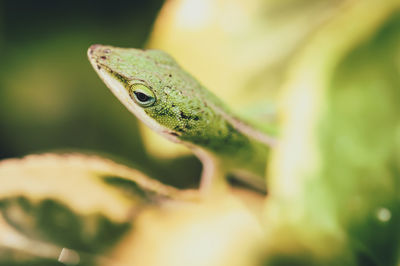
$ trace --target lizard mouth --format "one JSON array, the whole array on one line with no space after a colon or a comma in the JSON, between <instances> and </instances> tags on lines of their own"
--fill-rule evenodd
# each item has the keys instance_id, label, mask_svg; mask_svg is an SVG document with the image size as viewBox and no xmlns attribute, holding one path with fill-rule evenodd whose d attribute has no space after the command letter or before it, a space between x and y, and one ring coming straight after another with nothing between
<instances>
[{"instance_id":1,"label":"lizard mouth","mask_svg":"<svg viewBox=\"0 0 400 266\"><path fill-rule=\"evenodd\" d=\"M172 131L159 124L156 120L147 115L143 109L133 102L124 83L117 76L124 78L124 77L118 74L113 72L108 66L100 62L103 53L108 50L112 49L112 47L96 44L89 47L87 54L90 62L93 67L98 75L112 92L126 108L145 124L153 130L157 132L171 141L177 143L181 143L180 134L177 132Z\"/></svg>"}]
</instances>

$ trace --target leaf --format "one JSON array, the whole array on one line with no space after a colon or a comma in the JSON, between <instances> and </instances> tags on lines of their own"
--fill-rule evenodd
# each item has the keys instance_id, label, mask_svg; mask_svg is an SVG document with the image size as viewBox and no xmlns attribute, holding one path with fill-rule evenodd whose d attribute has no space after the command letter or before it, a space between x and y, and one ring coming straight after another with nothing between
<instances>
[{"instance_id":1,"label":"leaf","mask_svg":"<svg viewBox=\"0 0 400 266\"><path fill-rule=\"evenodd\" d=\"M163 210L158 208L148 209L136 220L135 227L116 248L113 254L115 261L122 265L145 265L182 266L186 265L197 266L203 265L214 266L244 266L259 265L258 247L261 246L263 233L260 221L249 210L240 200L231 194L225 194L212 196L196 204L184 205L178 209Z\"/></svg>"},{"instance_id":2,"label":"leaf","mask_svg":"<svg viewBox=\"0 0 400 266\"><path fill-rule=\"evenodd\" d=\"M0 211L6 222L17 230L31 241L35 241L52 244L60 249L65 247L81 252L82 258L88 257L92 259L113 247L119 240L131 227L135 217L145 209L154 206L172 205L176 202L193 200L195 193L188 192L181 192L149 178L137 171L103 158L78 154L59 155L55 154L45 154L43 155L31 155L21 159L10 159L0 162Z\"/></svg>"},{"instance_id":3,"label":"leaf","mask_svg":"<svg viewBox=\"0 0 400 266\"><path fill-rule=\"evenodd\" d=\"M266 265L278 265L303 262L309 265L397 265L400 240L399 229L399 155L400 147L399 143L400 113L398 101L400 97L399 85L400 7L398 1L364 1L349 3L340 15L333 18L319 30L296 59L292 67L284 96L283 135L280 146L274 155L270 176L271 197L266 206L266 216L271 244L267 248Z\"/></svg>"}]
</instances>

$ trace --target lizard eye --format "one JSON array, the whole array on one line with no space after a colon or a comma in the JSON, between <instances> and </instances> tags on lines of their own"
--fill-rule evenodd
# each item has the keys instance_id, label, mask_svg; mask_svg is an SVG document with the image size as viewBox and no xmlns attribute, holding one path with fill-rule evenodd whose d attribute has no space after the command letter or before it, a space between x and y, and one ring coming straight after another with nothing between
<instances>
[{"instance_id":1,"label":"lizard eye","mask_svg":"<svg viewBox=\"0 0 400 266\"><path fill-rule=\"evenodd\" d=\"M146 86L145 85L140 83L136 83L136 84L131 85L130 93L130 97L137 103L141 106L144 107L148 107L154 104L156 100L154 93Z\"/></svg>"}]
</instances>

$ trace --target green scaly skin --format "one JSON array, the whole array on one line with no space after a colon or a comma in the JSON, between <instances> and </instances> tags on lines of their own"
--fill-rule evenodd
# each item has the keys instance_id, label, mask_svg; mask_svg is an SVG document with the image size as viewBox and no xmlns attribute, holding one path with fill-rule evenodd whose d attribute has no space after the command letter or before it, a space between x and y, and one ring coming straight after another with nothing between
<instances>
[{"instance_id":1,"label":"green scaly skin","mask_svg":"<svg viewBox=\"0 0 400 266\"><path fill-rule=\"evenodd\" d=\"M224 103L204 87L194 78L177 64L174 59L164 52L157 50L142 50L130 48L121 48L98 45L92 45L88 51L88 57L95 70L110 89L125 106L148 126L160 134L172 141L184 144L193 150L203 163L202 188L207 189L215 183L215 179L230 172L246 182L261 189L265 190L265 170L266 160L270 149L276 141L264 133L256 129L234 115ZM147 96L142 99L149 99L149 103L145 106L136 98L137 88Z\"/></svg>"}]
</instances>

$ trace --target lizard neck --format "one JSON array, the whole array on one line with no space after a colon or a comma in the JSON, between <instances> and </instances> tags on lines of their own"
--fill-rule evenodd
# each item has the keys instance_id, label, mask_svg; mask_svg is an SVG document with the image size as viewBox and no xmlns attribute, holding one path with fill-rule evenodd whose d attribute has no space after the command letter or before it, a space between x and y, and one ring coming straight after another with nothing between
<instances>
[{"instance_id":1,"label":"lizard neck","mask_svg":"<svg viewBox=\"0 0 400 266\"><path fill-rule=\"evenodd\" d=\"M211 106L219 116L232 126L236 130L244 135L261 143L267 146L272 147L276 146L277 140L273 137L263 132L262 130L258 129L232 114L224 108L210 103Z\"/></svg>"},{"instance_id":2,"label":"lizard neck","mask_svg":"<svg viewBox=\"0 0 400 266\"><path fill-rule=\"evenodd\" d=\"M265 168L268 154L270 150L276 143L275 139L248 125L243 121L238 119L221 109L217 108L213 108L214 114L212 124L204 133L189 137L185 142L185 138L182 143L186 143L188 147L195 151L198 147L211 155L209 156L219 161L218 164L222 166L226 172L232 173L236 176L241 176L246 183L255 183L253 182L248 182L250 175L252 180L258 180L257 188L264 185Z\"/></svg>"}]
</instances>

